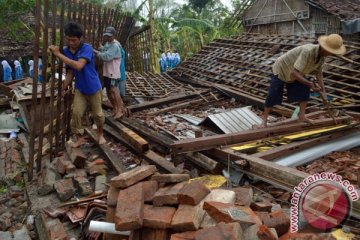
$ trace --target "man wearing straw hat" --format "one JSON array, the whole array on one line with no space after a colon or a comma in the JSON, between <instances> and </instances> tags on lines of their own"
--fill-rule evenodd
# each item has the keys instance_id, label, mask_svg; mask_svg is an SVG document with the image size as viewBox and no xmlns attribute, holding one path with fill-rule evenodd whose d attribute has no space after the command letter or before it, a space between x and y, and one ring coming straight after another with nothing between
<instances>
[{"instance_id":1,"label":"man wearing straw hat","mask_svg":"<svg viewBox=\"0 0 360 240\"><path fill-rule=\"evenodd\" d=\"M305 117L305 112L309 98L310 100L310 88L315 92L322 92L326 96L323 80L322 67L325 61L325 57L330 56L343 55L346 50L341 36L337 34L332 34L327 36L320 36L318 39L319 44L306 44L292 49L278 58L274 63L272 68L273 72L269 89L268 95L265 102L265 107L263 117L263 122L259 127L267 127L267 122L268 116L273 106L282 104L284 88L286 85L287 93L287 98L289 102L298 102L300 109L298 117L300 121L305 121L311 123L311 121ZM306 74L315 74L318 85L306 79Z\"/></svg>"}]
</instances>

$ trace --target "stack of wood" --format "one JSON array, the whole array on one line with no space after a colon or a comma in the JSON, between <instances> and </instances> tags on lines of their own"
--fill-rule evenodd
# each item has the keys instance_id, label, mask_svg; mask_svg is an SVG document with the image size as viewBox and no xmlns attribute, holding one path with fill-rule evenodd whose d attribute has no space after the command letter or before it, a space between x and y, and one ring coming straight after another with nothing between
<instances>
[{"instance_id":1,"label":"stack of wood","mask_svg":"<svg viewBox=\"0 0 360 240\"><path fill-rule=\"evenodd\" d=\"M258 202L253 201L253 192L251 188L217 189L209 189L202 180L190 179L189 174L158 174L156 167L152 165L140 166L112 178L107 200L107 221L114 223L117 231L131 231L129 239L134 240L169 240L192 239L196 240L241 239L277 239L288 232L290 221L288 216L280 205L262 200ZM106 234L104 239L127 239L126 237L122 238L117 235Z\"/></svg>"}]
</instances>

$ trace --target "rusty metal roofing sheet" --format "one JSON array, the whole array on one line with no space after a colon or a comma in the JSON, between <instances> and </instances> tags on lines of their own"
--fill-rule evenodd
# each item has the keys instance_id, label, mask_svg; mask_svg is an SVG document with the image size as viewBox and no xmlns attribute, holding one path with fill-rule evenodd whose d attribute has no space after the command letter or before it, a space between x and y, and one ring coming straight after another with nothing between
<instances>
[{"instance_id":1,"label":"rusty metal roofing sheet","mask_svg":"<svg viewBox=\"0 0 360 240\"><path fill-rule=\"evenodd\" d=\"M242 107L244 108L239 108L221 113L210 115L204 120L204 122L209 120L211 121L219 128L225 133L232 133L239 132L245 130L251 129L253 125L261 124L262 120L262 119L249 109L251 108L249 107Z\"/></svg>"}]
</instances>

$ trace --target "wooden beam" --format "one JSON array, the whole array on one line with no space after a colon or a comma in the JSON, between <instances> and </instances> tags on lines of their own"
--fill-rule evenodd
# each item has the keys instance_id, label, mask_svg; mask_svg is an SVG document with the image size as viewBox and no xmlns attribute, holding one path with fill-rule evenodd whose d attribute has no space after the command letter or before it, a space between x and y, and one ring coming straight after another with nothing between
<instances>
[{"instance_id":1,"label":"wooden beam","mask_svg":"<svg viewBox=\"0 0 360 240\"><path fill-rule=\"evenodd\" d=\"M145 109L149 109L155 107L171 103L187 99L190 99L199 96L199 94L197 93L182 93L177 95L165 98L158 99L151 101L146 102L135 105L129 106L128 109L129 111L134 112L140 111Z\"/></svg>"},{"instance_id":2,"label":"wooden beam","mask_svg":"<svg viewBox=\"0 0 360 240\"><path fill-rule=\"evenodd\" d=\"M136 133L122 124L116 120L113 119L108 116L106 116L106 122L116 130L121 136L139 152L143 153L149 150L149 143L144 139Z\"/></svg>"},{"instance_id":3,"label":"wooden beam","mask_svg":"<svg viewBox=\"0 0 360 240\"><path fill-rule=\"evenodd\" d=\"M174 140L148 127L142 122L140 120L134 119L123 118L119 121L125 125L137 132L141 135L144 136L149 139L153 142L160 144L160 145L170 149L171 144L175 141Z\"/></svg>"},{"instance_id":4,"label":"wooden beam","mask_svg":"<svg viewBox=\"0 0 360 240\"><path fill-rule=\"evenodd\" d=\"M130 149L136 154L144 158L151 163L155 164L156 165L160 168L170 173L180 173L184 172L182 170L175 167L173 163L151 150L149 150L144 153L138 151L118 133L113 128L108 125L104 125L104 131L105 131L111 136L123 144Z\"/></svg>"},{"instance_id":5,"label":"wooden beam","mask_svg":"<svg viewBox=\"0 0 360 240\"><path fill-rule=\"evenodd\" d=\"M332 134L319 137L303 141L298 142L294 142L276 147L269 150L253 154L250 156L258 157L267 160L273 160L282 156L286 156L303 150L316 145L336 139L340 137L342 137L353 132L353 130L346 130L348 131L344 131L333 133Z\"/></svg>"},{"instance_id":6,"label":"wooden beam","mask_svg":"<svg viewBox=\"0 0 360 240\"><path fill-rule=\"evenodd\" d=\"M201 153L197 152L193 153L189 153L185 154L185 158L192 162L192 163L205 170L211 173L216 174L220 173L222 169L222 167L220 163Z\"/></svg>"},{"instance_id":7,"label":"wooden beam","mask_svg":"<svg viewBox=\"0 0 360 240\"><path fill-rule=\"evenodd\" d=\"M299 132L316 128L324 127L333 125L333 120L330 118L326 118L328 119L315 120L313 125L303 122L295 123L282 126L277 126L259 129L255 129L243 131L238 133L224 134L206 137L202 137L193 139L187 139L174 142L171 146L173 153L193 152L207 150L212 148L254 140L260 139L291 133ZM347 116L337 118L338 124L344 124L350 122L352 118Z\"/></svg>"},{"instance_id":8,"label":"wooden beam","mask_svg":"<svg viewBox=\"0 0 360 240\"><path fill-rule=\"evenodd\" d=\"M119 159L111 149L109 145L105 144L99 145L98 142L97 134L93 131L87 128L85 128L86 133L94 140L100 149L107 159L108 159L115 169L119 174L125 172L126 170L125 166L123 164L121 159Z\"/></svg>"}]
</instances>

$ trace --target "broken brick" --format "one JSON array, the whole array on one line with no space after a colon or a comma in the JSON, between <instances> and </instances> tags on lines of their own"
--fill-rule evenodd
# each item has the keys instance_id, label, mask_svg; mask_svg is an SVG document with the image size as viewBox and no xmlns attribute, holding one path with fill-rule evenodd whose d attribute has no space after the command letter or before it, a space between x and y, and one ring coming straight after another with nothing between
<instances>
[{"instance_id":1,"label":"broken brick","mask_svg":"<svg viewBox=\"0 0 360 240\"><path fill-rule=\"evenodd\" d=\"M172 207L158 207L150 205L144 205L144 207L143 226L150 228L159 229L164 229L169 228L171 227L171 223L173 216L175 213L176 209Z\"/></svg>"},{"instance_id":2,"label":"broken brick","mask_svg":"<svg viewBox=\"0 0 360 240\"><path fill-rule=\"evenodd\" d=\"M195 231L187 231L189 232L178 233L172 234L170 240L195 240L195 236L197 232Z\"/></svg>"},{"instance_id":3,"label":"broken brick","mask_svg":"<svg viewBox=\"0 0 360 240\"><path fill-rule=\"evenodd\" d=\"M84 168L86 163L87 158L85 154L81 149L82 148L71 148L71 153L69 155L72 162L77 168Z\"/></svg>"},{"instance_id":4,"label":"broken brick","mask_svg":"<svg viewBox=\"0 0 360 240\"><path fill-rule=\"evenodd\" d=\"M196 233L195 240L222 240L226 239L231 240L241 240L242 238L242 229L239 223L227 223L229 224L224 223L220 223L216 225L216 226L205 229L200 230Z\"/></svg>"},{"instance_id":5,"label":"broken brick","mask_svg":"<svg viewBox=\"0 0 360 240\"><path fill-rule=\"evenodd\" d=\"M158 189L158 182L156 181L143 181L142 184L143 184L144 196L144 200L145 202L149 202L153 200L155 194Z\"/></svg>"},{"instance_id":6,"label":"broken brick","mask_svg":"<svg viewBox=\"0 0 360 240\"><path fill-rule=\"evenodd\" d=\"M252 202L250 206L253 211L266 212L271 212L273 205L269 202Z\"/></svg>"},{"instance_id":7,"label":"broken brick","mask_svg":"<svg viewBox=\"0 0 360 240\"><path fill-rule=\"evenodd\" d=\"M178 200L180 204L186 204L195 206L196 205L200 203L210 192L210 191L204 184L199 181L192 181L184 186L180 191L177 196L178 196Z\"/></svg>"},{"instance_id":8,"label":"broken brick","mask_svg":"<svg viewBox=\"0 0 360 240\"><path fill-rule=\"evenodd\" d=\"M120 231L133 230L141 228L143 223L144 194L142 182L137 184L129 187L120 191L118 197L116 209L115 220L115 226L116 230Z\"/></svg>"},{"instance_id":9,"label":"broken brick","mask_svg":"<svg viewBox=\"0 0 360 240\"><path fill-rule=\"evenodd\" d=\"M177 195L184 186L186 184L182 182L174 185L164 187L159 189L155 194L153 198L153 203L155 206L170 205L179 204Z\"/></svg>"},{"instance_id":10,"label":"broken brick","mask_svg":"<svg viewBox=\"0 0 360 240\"><path fill-rule=\"evenodd\" d=\"M75 171L76 168L75 165L73 165L71 161L65 160L65 157L63 156L59 157L58 157L53 161L53 165L58 173L62 175L66 173L69 173Z\"/></svg>"},{"instance_id":11,"label":"broken brick","mask_svg":"<svg viewBox=\"0 0 360 240\"><path fill-rule=\"evenodd\" d=\"M284 213L282 209L278 210L269 214L269 218L264 219L264 225L265 225L270 228L275 228L278 235L279 236L281 236L287 232L290 226L290 220L286 214Z\"/></svg>"},{"instance_id":12,"label":"broken brick","mask_svg":"<svg viewBox=\"0 0 360 240\"><path fill-rule=\"evenodd\" d=\"M75 177L74 179L75 185L79 191L82 196L89 195L93 193L93 190L91 185L87 178L83 177Z\"/></svg>"},{"instance_id":13,"label":"broken brick","mask_svg":"<svg viewBox=\"0 0 360 240\"><path fill-rule=\"evenodd\" d=\"M43 169L38 180L38 191L37 191L40 196L46 195L50 193L54 190L54 185L57 179L60 179L60 176L52 170L48 168L44 168L46 169Z\"/></svg>"},{"instance_id":14,"label":"broken brick","mask_svg":"<svg viewBox=\"0 0 360 240\"><path fill-rule=\"evenodd\" d=\"M164 229L155 229L143 227L143 228L136 230L131 232L129 240L167 240L170 238L170 234L168 230Z\"/></svg>"},{"instance_id":15,"label":"broken brick","mask_svg":"<svg viewBox=\"0 0 360 240\"><path fill-rule=\"evenodd\" d=\"M230 189L236 193L235 205L246 206L250 206L250 205L253 200L253 192L252 188L248 187L250 188L241 187L237 187L237 188Z\"/></svg>"},{"instance_id":16,"label":"broken brick","mask_svg":"<svg viewBox=\"0 0 360 240\"><path fill-rule=\"evenodd\" d=\"M266 226L262 225L261 226L257 225L253 225L244 230L243 237L244 239L261 240L277 240L278 238L276 231L274 228L267 228ZM266 232L266 234L263 233Z\"/></svg>"},{"instance_id":17,"label":"broken brick","mask_svg":"<svg viewBox=\"0 0 360 240\"><path fill-rule=\"evenodd\" d=\"M118 199L118 197L120 190L119 188L116 188L112 186L111 185L108 191L107 198L107 203L108 207L116 207Z\"/></svg>"},{"instance_id":18,"label":"broken brick","mask_svg":"<svg viewBox=\"0 0 360 240\"><path fill-rule=\"evenodd\" d=\"M154 180L160 183L177 183L181 182L188 181L190 178L189 174L154 174L151 178L151 180Z\"/></svg>"},{"instance_id":19,"label":"broken brick","mask_svg":"<svg viewBox=\"0 0 360 240\"><path fill-rule=\"evenodd\" d=\"M67 235L65 229L63 225L60 221L60 220L56 218L54 219L48 219L46 222L46 228L48 232L48 236L49 236L51 240L67 240Z\"/></svg>"},{"instance_id":20,"label":"broken brick","mask_svg":"<svg viewBox=\"0 0 360 240\"><path fill-rule=\"evenodd\" d=\"M106 185L105 185L107 181L107 179L105 175L98 175L100 176L96 176L95 183L95 193L101 193L105 191L106 189Z\"/></svg>"},{"instance_id":21,"label":"broken brick","mask_svg":"<svg viewBox=\"0 0 360 240\"><path fill-rule=\"evenodd\" d=\"M223 222L227 223L232 222L240 222L243 229L245 229L250 226L254 224L261 225L261 221L256 215L249 207L243 206L235 206L231 204L218 202L209 202L205 201L203 207L203 209L214 219L218 222Z\"/></svg>"},{"instance_id":22,"label":"broken brick","mask_svg":"<svg viewBox=\"0 0 360 240\"><path fill-rule=\"evenodd\" d=\"M147 177L151 176L153 174L157 171L156 167L153 165L149 165L147 166L139 166L127 172L122 173L119 175L111 179L111 185L118 188L125 188L129 186L133 185Z\"/></svg>"},{"instance_id":23,"label":"broken brick","mask_svg":"<svg viewBox=\"0 0 360 240\"><path fill-rule=\"evenodd\" d=\"M55 182L54 187L60 200L62 201L66 201L70 199L75 193L74 187L72 179L62 179L64 180L59 180Z\"/></svg>"},{"instance_id":24,"label":"broken brick","mask_svg":"<svg viewBox=\"0 0 360 240\"><path fill-rule=\"evenodd\" d=\"M201 205L200 204L195 206L189 205L179 205L179 206L173 217L171 224L172 228L179 231L191 231L199 229L201 221L202 221L204 215L204 211L201 209Z\"/></svg>"},{"instance_id":25,"label":"broken brick","mask_svg":"<svg viewBox=\"0 0 360 240\"><path fill-rule=\"evenodd\" d=\"M233 204L235 201L235 192L230 190L222 189L213 189L205 198L203 201L203 202L208 201L213 201L217 202L228 203ZM206 211L204 214L204 217L201 223L200 227L202 228L206 228L215 226L217 223Z\"/></svg>"}]
</instances>

